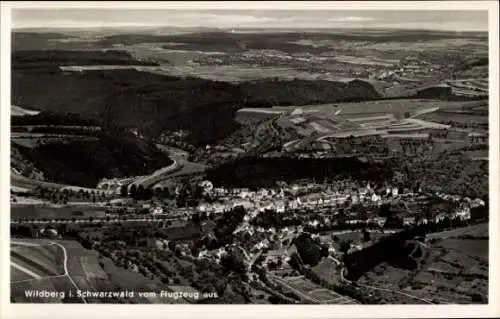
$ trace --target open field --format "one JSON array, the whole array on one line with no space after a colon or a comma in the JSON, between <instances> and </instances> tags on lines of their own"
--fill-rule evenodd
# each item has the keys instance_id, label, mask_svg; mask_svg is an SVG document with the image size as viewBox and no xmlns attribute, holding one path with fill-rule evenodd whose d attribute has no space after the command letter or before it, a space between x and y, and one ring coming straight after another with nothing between
<instances>
[{"instance_id":1,"label":"open field","mask_svg":"<svg viewBox=\"0 0 500 319\"><path fill-rule=\"evenodd\" d=\"M464 255L474 257L480 258L486 261L488 258L488 240L476 240L454 239L446 239L439 242L437 246L445 249L449 249L458 251Z\"/></svg>"},{"instance_id":2,"label":"open field","mask_svg":"<svg viewBox=\"0 0 500 319\"><path fill-rule=\"evenodd\" d=\"M456 238L460 236L467 236L467 235L475 237L479 237L488 236L489 232L489 227L488 223L481 223L476 225L468 227L457 228L452 230L429 234L426 238L433 239L439 239Z\"/></svg>"},{"instance_id":3,"label":"open field","mask_svg":"<svg viewBox=\"0 0 500 319\"><path fill-rule=\"evenodd\" d=\"M434 113L426 114L419 117L424 120L433 121L441 123L447 123L451 121L466 125L473 125L477 124L488 125L488 116L473 115L467 114L462 114L453 112L436 112Z\"/></svg>"},{"instance_id":4,"label":"open field","mask_svg":"<svg viewBox=\"0 0 500 319\"><path fill-rule=\"evenodd\" d=\"M29 109L14 105L11 105L11 116L17 116L32 115L36 115L40 113L40 111L30 110Z\"/></svg>"}]
</instances>

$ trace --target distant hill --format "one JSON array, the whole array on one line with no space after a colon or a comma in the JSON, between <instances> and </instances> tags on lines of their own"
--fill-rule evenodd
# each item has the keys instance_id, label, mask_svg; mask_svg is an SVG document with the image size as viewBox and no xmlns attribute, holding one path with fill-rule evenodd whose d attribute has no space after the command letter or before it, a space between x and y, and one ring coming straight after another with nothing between
<instances>
[{"instance_id":1,"label":"distant hill","mask_svg":"<svg viewBox=\"0 0 500 319\"><path fill-rule=\"evenodd\" d=\"M313 40L388 42L412 42L455 39L476 39L485 40L488 36L487 32L454 32L419 30L387 30L365 29L327 29L323 28L315 29L277 29L273 28L237 29L233 32L215 28L190 28L160 27L130 28L123 27L117 28L31 28L12 30L12 51L25 50L74 49L99 49L108 48L114 45L133 45L143 43L177 43L176 49L209 51L240 52L246 49L266 49L281 50L290 53L299 53L304 52L304 46L294 42L305 38ZM306 50L311 53L317 53L329 51L328 47L310 47Z\"/></svg>"}]
</instances>

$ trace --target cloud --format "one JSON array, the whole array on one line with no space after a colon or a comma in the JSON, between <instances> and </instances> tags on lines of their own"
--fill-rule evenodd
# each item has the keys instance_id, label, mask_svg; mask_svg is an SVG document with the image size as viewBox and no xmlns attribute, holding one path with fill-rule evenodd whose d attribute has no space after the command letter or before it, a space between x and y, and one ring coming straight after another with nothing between
<instances>
[{"instance_id":1,"label":"cloud","mask_svg":"<svg viewBox=\"0 0 500 319\"><path fill-rule=\"evenodd\" d=\"M135 27L139 28L156 27L208 27L231 28L295 28L299 29L316 28L347 28L420 29L448 30L453 31L485 31L484 23L473 21L462 21L418 22L413 21L391 22L367 16L349 16L333 17L326 15L322 19L306 13L292 15L276 16L265 16L249 13L245 14L231 13L220 14L210 13L175 13L171 12L154 16L128 17L121 16L111 19L93 17L74 19L44 19L36 18L28 20L13 19L13 28L99 28L112 27L116 28L125 27Z\"/></svg>"},{"instance_id":2,"label":"cloud","mask_svg":"<svg viewBox=\"0 0 500 319\"><path fill-rule=\"evenodd\" d=\"M136 21L111 21L89 20L34 20L26 21L13 19L13 28L79 28L126 27L156 27L165 26L188 27L249 27L274 26L275 24L286 25L294 22L293 18L260 17L251 15L228 15L206 14L179 14L175 15L167 15L162 19Z\"/></svg>"},{"instance_id":3,"label":"cloud","mask_svg":"<svg viewBox=\"0 0 500 319\"><path fill-rule=\"evenodd\" d=\"M485 32L489 30L482 25L477 23L471 22L444 22L442 23L427 23L424 25L420 23L387 23L376 25L377 28L386 29L402 29L419 30L419 29L440 31L463 32L461 31Z\"/></svg>"},{"instance_id":4,"label":"cloud","mask_svg":"<svg viewBox=\"0 0 500 319\"><path fill-rule=\"evenodd\" d=\"M115 23L111 22L107 22L92 20L52 20L48 21L44 20L22 21L16 21L14 20L12 24L13 28L93 28L116 27L142 27L153 26L148 23L133 23L117 22Z\"/></svg>"}]
</instances>

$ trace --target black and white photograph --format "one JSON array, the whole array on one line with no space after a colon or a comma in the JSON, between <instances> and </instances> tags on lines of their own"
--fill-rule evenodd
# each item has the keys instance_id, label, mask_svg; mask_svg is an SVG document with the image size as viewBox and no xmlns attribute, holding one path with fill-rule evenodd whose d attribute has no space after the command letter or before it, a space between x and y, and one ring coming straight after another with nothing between
<instances>
[{"instance_id":1,"label":"black and white photograph","mask_svg":"<svg viewBox=\"0 0 500 319\"><path fill-rule=\"evenodd\" d=\"M8 179L2 199L2 235L8 234L8 277L1 280L8 288L7 304L275 305L415 305L491 305L495 298L491 293L492 268L490 235L497 236L498 225L490 223L493 213L498 217L498 188L492 194L490 182L498 177L498 162L492 163L492 145L498 152L498 119L493 121L490 91L498 97L498 88L491 85L491 1L489 6L463 9L382 7L377 9L317 3L299 11L284 1L272 7L193 5L128 7L117 3L109 7L58 7L10 7L7 68L2 64L11 86L7 101L2 98L2 126L7 125L8 140L2 134L2 153L10 164L2 161L2 179ZM498 99L493 113L498 116Z\"/></svg>"}]
</instances>

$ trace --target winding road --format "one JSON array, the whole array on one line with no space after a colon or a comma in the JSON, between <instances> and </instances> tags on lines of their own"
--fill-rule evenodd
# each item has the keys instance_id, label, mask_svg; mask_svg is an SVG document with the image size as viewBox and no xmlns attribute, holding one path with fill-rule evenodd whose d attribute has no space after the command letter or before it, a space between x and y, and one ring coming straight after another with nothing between
<instances>
[{"instance_id":1,"label":"winding road","mask_svg":"<svg viewBox=\"0 0 500 319\"><path fill-rule=\"evenodd\" d=\"M56 242L50 242L49 245L55 245L59 247L63 250L64 258L63 265L65 273L64 274L70 281L75 289L77 290L75 291L81 290L70 275L68 271L67 264L68 260L68 256L66 248L62 245ZM81 297L82 301L86 304L87 304L87 302L85 298L83 297Z\"/></svg>"}]
</instances>

